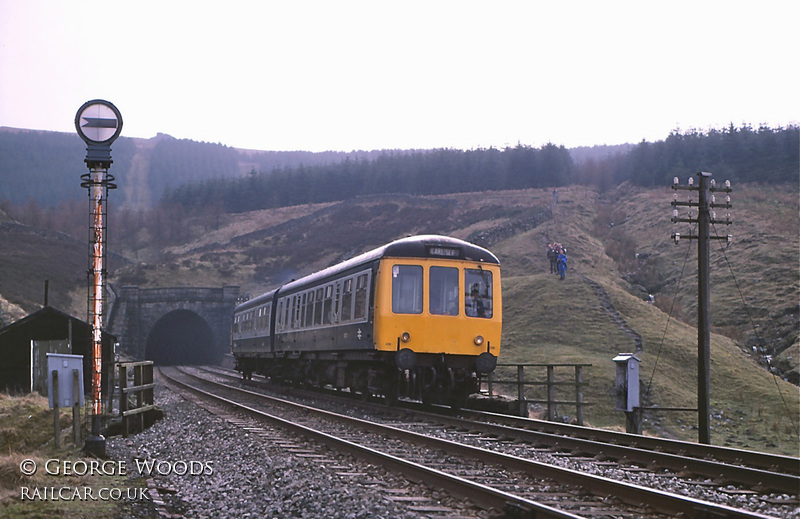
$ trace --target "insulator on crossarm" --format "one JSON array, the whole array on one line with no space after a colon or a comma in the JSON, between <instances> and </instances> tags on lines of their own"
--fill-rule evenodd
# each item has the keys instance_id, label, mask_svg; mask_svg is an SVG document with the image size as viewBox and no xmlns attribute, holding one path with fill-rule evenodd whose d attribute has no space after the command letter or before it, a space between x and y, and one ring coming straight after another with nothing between
<instances>
[{"instance_id":1,"label":"insulator on crossarm","mask_svg":"<svg viewBox=\"0 0 800 519\"><path fill-rule=\"evenodd\" d=\"M674 185L678 185L679 184L679 180L677 176L673 178L673 183Z\"/></svg>"},{"instance_id":2,"label":"insulator on crossarm","mask_svg":"<svg viewBox=\"0 0 800 519\"><path fill-rule=\"evenodd\" d=\"M715 179L711 179L710 182L710 187L713 188L715 187Z\"/></svg>"},{"instance_id":3,"label":"insulator on crossarm","mask_svg":"<svg viewBox=\"0 0 800 519\"><path fill-rule=\"evenodd\" d=\"M715 197L716 196L712 194L710 198L712 204L716 202Z\"/></svg>"},{"instance_id":4,"label":"insulator on crossarm","mask_svg":"<svg viewBox=\"0 0 800 519\"><path fill-rule=\"evenodd\" d=\"M694 182L692 177L691 176L688 180L688 184L689 186L693 186Z\"/></svg>"},{"instance_id":5,"label":"insulator on crossarm","mask_svg":"<svg viewBox=\"0 0 800 519\"><path fill-rule=\"evenodd\" d=\"M730 180L726 180L725 182L725 186L726 188L730 188L731 186Z\"/></svg>"},{"instance_id":6,"label":"insulator on crossarm","mask_svg":"<svg viewBox=\"0 0 800 519\"><path fill-rule=\"evenodd\" d=\"M678 244L680 239L680 233L674 233L673 235L673 239L676 244Z\"/></svg>"},{"instance_id":7,"label":"insulator on crossarm","mask_svg":"<svg viewBox=\"0 0 800 519\"><path fill-rule=\"evenodd\" d=\"M716 212L711 212L711 218L712 220L716 220Z\"/></svg>"},{"instance_id":8,"label":"insulator on crossarm","mask_svg":"<svg viewBox=\"0 0 800 519\"><path fill-rule=\"evenodd\" d=\"M731 197L730 196L726 196L726 203L729 204L730 204L731 200Z\"/></svg>"},{"instance_id":9,"label":"insulator on crossarm","mask_svg":"<svg viewBox=\"0 0 800 519\"><path fill-rule=\"evenodd\" d=\"M678 218L678 214L679 214L677 209L674 209L672 212L673 218Z\"/></svg>"}]
</instances>

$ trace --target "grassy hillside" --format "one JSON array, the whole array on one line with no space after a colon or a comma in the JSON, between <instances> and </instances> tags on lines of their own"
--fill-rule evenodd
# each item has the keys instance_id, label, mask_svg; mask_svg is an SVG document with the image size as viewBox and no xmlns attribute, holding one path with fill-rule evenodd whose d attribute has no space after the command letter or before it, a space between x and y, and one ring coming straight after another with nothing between
<instances>
[{"instance_id":1,"label":"grassy hillside","mask_svg":"<svg viewBox=\"0 0 800 519\"><path fill-rule=\"evenodd\" d=\"M503 362L576 362L592 364L584 372L587 423L598 426L624 428L624 414L614 410L614 355L634 351L640 339L642 392L646 406L696 407L696 245L684 240L676 246L671 240L671 189L646 190L625 185L604 194L582 187L560 188L558 205L553 205L552 190L527 190L424 197L400 196L367 197L339 203L300 206L224 217L213 230L206 223L186 222L196 238L160 251L125 251L126 256L151 258L147 264L134 262L113 272L111 283L147 286L218 286L235 283L252 295L410 233L440 233L475 241L493 250L502 261L504 297ZM772 364L783 362L797 371L799 278L798 259L798 197L774 187L735 185L732 229L718 229L719 234L734 234L733 244L723 253L714 246L712 266L711 436L714 443L797 454L798 388L769 373L764 354L773 352ZM696 412L649 412L645 417L644 432L697 440ZM545 247L556 240L568 248L569 270L565 282L548 273ZM561 405L559 415L574 416L574 409Z\"/></svg>"},{"instance_id":2,"label":"grassy hillside","mask_svg":"<svg viewBox=\"0 0 800 519\"><path fill-rule=\"evenodd\" d=\"M620 352L635 352L634 333L642 337L640 375L645 406L696 408L697 366L696 301L696 246L689 244L675 245L670 239L670 191L642 190L626 187L602 197L582 189L560 190L560 201L550 222L492 246L504 264L504 362L589 362L583 377L589 384L585 399L593 404L586 412L587 420L597 426L624 426L624 415L614 410L614 356ZM714 333L711 348L711 422L713 443L779 451L797 455L798 388L774 376L758 363L763 361L745 344L754 333L746 313L753 315L756 330L783 329L787 335L776 334L775 342L793 342L796 357L798 284L796 218L757 238L766 244L758 247L737 247L738 241L749 243L748 228L759 226L757 219L767 219L747 203L734 216L749 222L734 230L736 238L725 259L718 250L712 253L712 321L716 331L725 331L741 342ZM696 441L696 412L650 412L645 415L644 432L672 435ZM550 274L543 248L548 241L559 241L567 247L571 265L564 282ZM669 312L674 296L689 324L671 318L657 306L647 302L649 291L637 281L647 282ZM742 200L760 199L764 188L742 186ZM745 265L766 265L753 274ZM614 226L608 225L609 208ZM575 414L570 407L559 411ZM755 274L760 286L753 287Z\"/></svg>"},{"instance_id":3,"label":"grassy hillside","mask_svg":"<svg viewBox=\"0 0 800 519\"><path fill-rule=\"evenodd\" d=\"M87 245L67 235L21 225L11 220L3 220L0 213L0 326L20 318L41 307L44 301L45 281L49 281L49 304L64 309L81 309L73 315L86 315L86 272L88 260ZM82 285L84 290L81 296L75 293Z\"/></svg>"}]
</instances>

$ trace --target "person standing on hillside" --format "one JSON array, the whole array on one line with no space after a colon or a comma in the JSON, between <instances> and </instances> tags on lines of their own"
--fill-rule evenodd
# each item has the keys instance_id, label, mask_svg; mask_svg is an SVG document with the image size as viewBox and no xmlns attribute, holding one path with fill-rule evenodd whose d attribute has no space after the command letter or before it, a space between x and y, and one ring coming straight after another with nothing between
<instances>
[{"instance_id":1,"label":"person standing on hillside","mask_svg":"<svg viewBox=\"0 0 800 519\"><path fill-rule=\"evenodd\" d=\"M566 249L561 248L557 258L557 263L558 273L561 281L565 279L567 267L567 262Z\"/></svg>"},{"instance_id":2,"label":"person standing on hillside","mask_svg":"<svg viewBox=\"0 0 800 519\"><path fill-rule=\"evenodd\" d=\"M558 254L555 248L555 244L548 244L547 255L550 265L550 273L556 273L557 271L556 265Z\"/></svg>"}]
</instances>

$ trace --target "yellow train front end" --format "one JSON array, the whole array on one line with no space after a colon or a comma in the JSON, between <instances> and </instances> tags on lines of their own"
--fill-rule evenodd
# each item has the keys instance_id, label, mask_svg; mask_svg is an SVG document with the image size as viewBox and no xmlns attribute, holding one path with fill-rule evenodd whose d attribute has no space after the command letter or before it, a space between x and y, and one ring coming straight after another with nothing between
<instances>
[{"instance_id":1,"label":"yellow train front end","mask_svg":"<svg viewBox=\"0 0 800 519\"><path fill-rule=\"evenodd\" d=\"M495 370L500 348L502 321L502 302L499 261L489 252L469 244L473 251L465 250L466 243L460 248L429 246L425 257L385 257L381 259L377 273L374 307L374 341L376 350L393 353L402 378L398 384L400 396L407 396L425 401L457 404L479 389L480 378Z\"/></svg>"}]
</instances>

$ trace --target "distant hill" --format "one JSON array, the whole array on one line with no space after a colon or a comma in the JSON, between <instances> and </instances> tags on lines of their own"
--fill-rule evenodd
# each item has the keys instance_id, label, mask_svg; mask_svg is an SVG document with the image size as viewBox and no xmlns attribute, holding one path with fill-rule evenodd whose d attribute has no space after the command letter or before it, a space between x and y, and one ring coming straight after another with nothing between
<instances>
[{"instance_id":1,"label":"distant hill","mask_svg":"<svg viewBox=\"0 0 800 519\"><path fill-rule=\"evenodd\" d=\"M113 164L109 172L116 177L119 188L112 198L112 203L133 208L149 208L156 204L165 192L184 184L219 178L236 178L252 170L269 171L276 169L337 163L348 158L355 160L368 159L380 155L380 151L356 151L348 152L266 151L239 149L217 144L174 138L164 133L149 139L121 137L112 145ZM51 207L65 201L86 198L85 190L80 187L80 176L88 171L85 164L86 144L74 133L53 132L0 127L0 198L20 205L32 200L44 207Z\"/></svg>"},{"instance_id":2,"label":"distant hill","mask_svg":"<svg viewBox=\"0 0 800 519\"><path fill-rule=\"evenodd\" d=\"M627 181L635 185L654 186L670 184L673 176L685 176L687 171L708 171L735 182L798 183L800 176L800 128L735 127L731 125L720 130L673 132L662 141L614 146L582 147L568 150L551 142L537 149L523 144L502 149L377 150L344 152L266 151L238 149L218 144L179 139L163 134L147 139L121 137L114 144L112 154L114 163L110 171L119 188L110 201L112 207L131 209L151 209L160 201L181 206L186 212L205 211L210 207L232 213L274 207L344 200L357 196L400 192L414 195L563 186L575 183L607 189ZM84 172L85 146L76 134L0 128L0 199L19 206L31 202L47 208L86 197L78 181Z\"/></svg>"}]
</instances>

